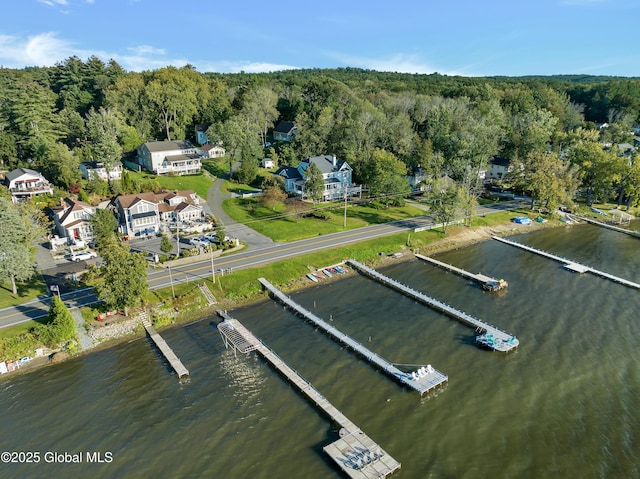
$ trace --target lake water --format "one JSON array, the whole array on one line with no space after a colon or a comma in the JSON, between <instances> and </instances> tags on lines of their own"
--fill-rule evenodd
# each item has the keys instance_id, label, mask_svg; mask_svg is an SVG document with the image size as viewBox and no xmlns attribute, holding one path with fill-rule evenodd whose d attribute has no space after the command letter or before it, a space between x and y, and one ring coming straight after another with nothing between
<instances>
[{"instance_id":1,"label":"lake water","mask_svg":"<svg viewBox=\"0 0 640 479\"><path fill-rule=\"evenodd\" d=\"M291 295L294 299L387 359L398 364L431 365L449 375L449 384L430 396L419 398L272 300L230 312L318 388L342 412L403 465L398 478L640 478L640 291L588 274L579 275L566 271L558 263L493 240L435 256L460 267L507 280L510 287L501 294L488 293L462 278L415 259L383 268L385 274L518 336L520 347L508 355L478 349L473 343L473 330L358 274ZM192 375L189 382L181 385L148 339L137 340L0 382L0 451L40 452L39 464L0 464L0 477L23 478L61 477L256 478L343 478L321 448L337 438L337 428L255 353L245 356L226 351L215 326L219 319L212 318L162 333ZM640 283L640 240L591 225L544 230L517 236L514 240L564 256ZM56 457L45 453L79 454L80 463L49 462Z\"/></svg>"}]
</instances>

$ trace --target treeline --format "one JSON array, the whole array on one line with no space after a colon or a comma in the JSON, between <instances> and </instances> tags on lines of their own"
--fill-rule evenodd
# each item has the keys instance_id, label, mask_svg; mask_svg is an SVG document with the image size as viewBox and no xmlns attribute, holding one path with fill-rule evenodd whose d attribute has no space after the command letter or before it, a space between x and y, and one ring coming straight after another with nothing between
<instances>
[{"instance_id":1,"label":"treeline","mask_svg":"<svg viewBox=\"0 0 640 479\"><path fill-rule=\"evenodd\" d=\"M492 155L510 158L516 167L510 181L547 206L569 199L579 186L586 187L592 200L613 197L632 204L639 195L636 157L620 160L620 151L602 149L602 143L614 145L633 141L632 129L640 116L640 79L579 76L492 78L390 73L353 69L308 69L259 74L201 74L190 66L127 73L114 61L105 63L93 56L84 62L75 56L51 68L0 69L0 163L5 170L20 166L37 168L64 190L78 189L79 177L78 163L93 158L109 165L149 139L193 139L195 124L211 124L207 134L212 141L222 141L230 156L241 160L240 178L247 183L254 178L258 159L267 154L282 164L296 164L305 157L333 153L353 166L355 180L376 189L377 194L395 196L404 192L398 177L420 166L433 181L446 177L458 184L470 198L477 194L479 175ZM276 144L265 151L271 130L280 120L295 121L298 132L293 142ZM609 123L609 128L596 128L595 123ZM545 177L539 169L555 174Z\"/></svg>"}]
</instances>

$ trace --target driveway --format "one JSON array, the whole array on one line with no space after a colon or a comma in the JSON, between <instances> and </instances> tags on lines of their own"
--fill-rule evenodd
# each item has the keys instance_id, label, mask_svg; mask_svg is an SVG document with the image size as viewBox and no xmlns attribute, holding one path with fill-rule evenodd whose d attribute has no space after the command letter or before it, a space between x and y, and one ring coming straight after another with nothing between
<instances>
[{"instance_id":1,"label":"driveway","mask_svg":"<svg viewBox=\"0 0 640 479\"><path fill-rule=\"evenodd\" d=\"M233 196L227 193L222 193L220 189L226 178L218 178L210 188L208 192L207 201L209 208L218 221L222 223L228 236L237 238L251 248L258 248L268 246L273 244L273 240L261 234L247 226L235 221L223 211L222 204L223 200Z\"/></svg>"}]
</instances>

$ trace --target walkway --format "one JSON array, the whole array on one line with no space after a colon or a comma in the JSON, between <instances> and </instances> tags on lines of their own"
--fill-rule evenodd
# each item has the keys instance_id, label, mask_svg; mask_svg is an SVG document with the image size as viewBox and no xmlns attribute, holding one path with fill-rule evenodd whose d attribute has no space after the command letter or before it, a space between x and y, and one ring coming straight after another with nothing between
<instances>
[{"instance_id":1,"label":"walkway","mask_svg":"<svg viewBox=\"0 0 640 479\"><path fill-rule=\"evenodd\" d=\"M598 221L591 218L586 217L573 214L569 215L580 220L599 226L606 228L632 236L640 239L640 231L634 231L623 228L610 224Z\"/></svg>"},{"instance_id":2,"label":"walkway","mask_svg":"<svg viewBox=\"0 0 640 479\"><path fill-rule=\"evenodd\" d=\"M219 311L219 313L226 320L219 324L218 328L225 341L225 347L229 344L234 345L238 340L238 349L248 352L255 349L285 377L292 384L333 421L341 427L340 438L322 449L352 479L385 478L401 468L401 464L387 453L334 406L308 381L284 362L277 354L256 337L237 320Z\"/></svg>"},{"instance_id":3,"label":"walkway","mask_svg":"<svg viewBox=\"0 0 640 479\"><path fill-rule=\"evenodd\" d=\"M501 279L500 280L481 274L482 273L475 274L462 269L420 254L415 254L415 257L440 267L448 271L454 272L461 276L468 278L482 285L484 290L491 291L496 291L504 289L508 286L507 282Z\"/></svg>"},{"instance_id":4,"label":"walkway","mask_svg":"<svg viewBox=\"0 0 640 479\"><path fill-rule=\"evenodd\" d=\"M222 208L222 203L225 199L233 197L231 194L221 192L221 187L227 178L217 178L209 189L207 197L207 204L215 218L224 225L225 232L228 236L237 238L248 246L257 248L273 244L273 240L263 235L243 224L235 222Z\"/></svg>"},{"instance_id":5,"label":"walkway","mask_svg":"<svg viewBox=\"0 0 640 479\"><path fill-rule=\"evenodd\" d=\"M352 338L296 303L265 279L259 278L260 283L274 295L277 299L304 318L310 321L343 344L349 347L386 373L400 382L423 395L448 381L448 376L429 365L411 373L405 373L383 358Z\"/></svg>"},{"instance_id":6,"label":"walkway","mask_svg":"<svg viewBox=\"0 0 640 479\"><path fill-rule=\"evenodd\" d=\"M479 345L495 351L506 352L513 350L519 345L519 341L516 337L505 332L485 322L466 313L456 309L440 301L430 297L380 273L374 269L370 268L365 265L351 259L346 262L363 273L385 285L403 293L407 296L431 307L436 310L446 314L475 329L482 334L476 337L476 341Z\"/></svg>"},{"instance_id":7,"label":"walkway","mask_svg":"<svg viewBox=\"0 0 640 479\"><path fill-rule=\"evenodd\" d=\"M492 238L496 240L512 246L549 258L564 264L565 269L579 273L589 272L602 277L632 288L640 289L640 284L627 280L582 264L553 254L548 252L531 247L499 237L493 236Z\"/></svg>"}]
</instances>

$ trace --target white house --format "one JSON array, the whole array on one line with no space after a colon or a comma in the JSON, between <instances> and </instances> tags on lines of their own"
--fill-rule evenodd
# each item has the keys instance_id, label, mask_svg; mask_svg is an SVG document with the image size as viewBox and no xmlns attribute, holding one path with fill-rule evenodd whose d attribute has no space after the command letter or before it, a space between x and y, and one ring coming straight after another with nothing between
<instances>
[{"instance_id":1,"label":"white house","mask_svg":"<svg viewBox=\"0 0 640 479\"><path fill-rule=\"evenodd\" d=\"M497 157L493 157L489 159L489 160L485 178L489 180L502 180L506 175L508 171L511 161L511 159L507 158Z\"/></svg>"},{"instance_id":2,"label":"white house","mask_svg":"<svg viewBox=\"0 0 640 479\"><path fill-rule=\"evenodd\" d=\"M108 173L107 170L103 162L95 161L81 162L79 168L81 170L83 179L91 179L98 178L105 181L110 180L117 180L121 179L122 173L122 163L118 162L114 165Z\"/></svg>"},{"instance_id":3,"label":"white house","mask_svg":"<svg viewBox=\"0 0 640 479\"><path fill-rule=\"evenodd\" d=\"M6 174L4 182L11 194L13 203L34 196L46 194L53 195L53 187L45 177L39 172L26 168L18 168Z\"/></svg>"},{"instance_id":4,"label":"white house","mask_svg":"<svg viewBox=\"0 0 640 479\"><path fill-rule=\"evenodd\" d=\"M192 223L205 217L197 195L193 190L185 190L173 192L163 191L158 193L148 192L136 194L122 195L116 197L113 203L120 223L121 231L131 237L151 235L161 231L161 224L178 221L184 223Z\"/></svg>"},{"instance_id":5,"label":"white house","mask_svg":"<svg viewBox=\"0 0 640 479\"><path fill-rule=\"evenodd\" d=\"M261 167L267 169L276 167L275 166L275 162L273 159L269 158L263 158L261 161Z\"/></svg>"},{"instance_id":6,"label":"white house","mask_svg":"<svg viewBox=\"0 0 640 479\"><path fill-rule=\"evenodd\" d=\"M213 158L224 157L226 154L226 150L222 147L218 145L204 144L196 149L196 151L201 157L208 158Z\"/></svg>"},{"instance_id":7,"label":"white house","mask_svg":"<svg viewBox=\"0 0 640 479\"><path fill-rule=\"evenodd\" d=\"M171 173L179 175L196 174L201 173L201 165L200 158L195 149L187 140L183 141L149 141L137 148L138 163L149 172L156 174L164 174Z\"/></svg>"},{"instance_id":8,"label":"white house","mask_svg":"<svg viewBox=\"0 0 640 479\"><path fill-rule=\"evenodd\" d=\"M338 161L335 156L323 155L308 158L304 160L295 168L285 165L277 169L274 173L282 178L284 182L286 191L293 193L304 198L308 197L305 186L307 180L306 171L311 164L315 164L319 169L322 174L324 184L323 201L342 200L345 196L361 196L362 188L358 185L354 185L352 181L352 169L346 161Z\"/></svg>"},{"instance_id":9,"label":"white house","mask_svg":"<svg viewBox=\"0 0 640 479\"><path fill-rule=\"evenodd\" d=\"M55 228L59 236L68 238L68 242L85 241L89 241L93 239L93 233L90 225L90 221L95 212L96 208L82 201L74 201L68 197L61 201L61 205L53 208Z\"/></svg>"},{"instance_id":10,"label":"white house","mask_svg":"<svg viewBox=\"0 0 640 479\"><path fill-rule=\"evenodd\" d=\"M276 127L273 131L273 139L276 141L292 141L297 131L295 126L293 122L285 121L281 121Z\"/></svg>"}]
</instances>

